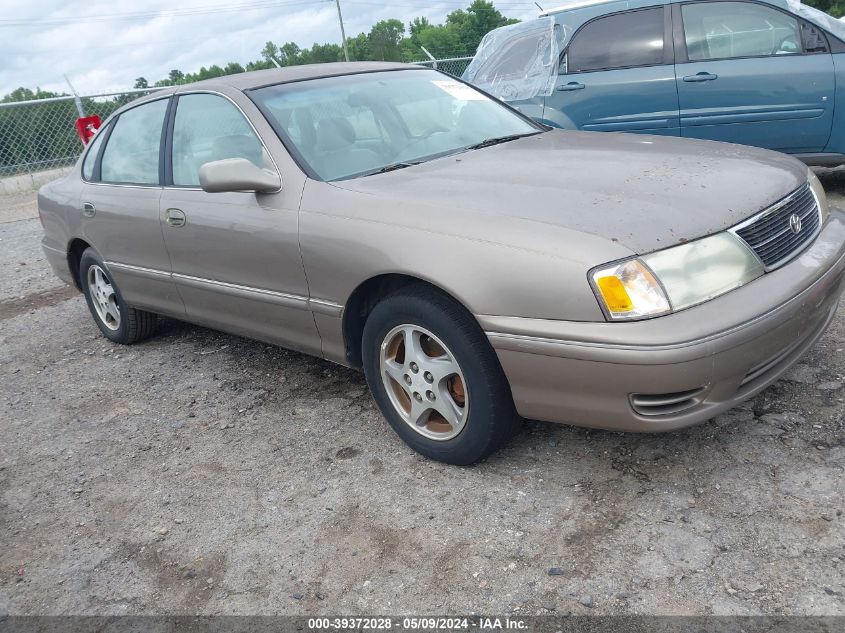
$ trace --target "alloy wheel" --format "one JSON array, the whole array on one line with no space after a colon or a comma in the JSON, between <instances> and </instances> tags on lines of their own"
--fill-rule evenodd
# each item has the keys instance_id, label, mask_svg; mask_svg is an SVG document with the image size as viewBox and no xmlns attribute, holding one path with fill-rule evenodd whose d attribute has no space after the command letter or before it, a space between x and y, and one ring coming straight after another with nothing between
<instances>
[{"instance_id":1,"label":"alloy wheel","mask_svg":"<svg viewBox=\"0 0 845 633\"><path fill-rule=\"evenodd\" d=\"M399 415L416 432L430 439L444 441L456 437L465 427L469 411L469 395L463 373L454 355L442 341L431 332L417 325L404 324L393 328L385 337L380 347L380 370L383 382L391 402Z\"/></svg>"},{"instance_id":2,"label":"alloy wheel","mask_svg":"<svg viewBox=\"0 0 845 633\"><path fill-rule=\"evenodd\" d=\"M111 330L115 331L119 329L121 321L120 312L114 288L104 270L97 265L91 265L87 273L88 291L95 310L102 323Z\"/></svg>"}]
</instances>

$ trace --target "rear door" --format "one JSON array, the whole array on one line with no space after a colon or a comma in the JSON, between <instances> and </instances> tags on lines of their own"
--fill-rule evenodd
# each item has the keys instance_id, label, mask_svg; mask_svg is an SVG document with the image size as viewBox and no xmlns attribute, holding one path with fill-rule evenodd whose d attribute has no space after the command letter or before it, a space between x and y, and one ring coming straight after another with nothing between
<instances>
[{"instance_id":1,"label":"rear door","mask_svg":"<svg viewBox=\"0 0 845 633\"><path fill-rule=\"evenodd\" d=\"M602 16L589 21L579 28L562 54L560 71L553 94L545 99L544 118L565 127L576 127L583 130L641 132L679 136L678 101L673 64L670 9L662 5Z\"/></svg>"},{"instance_id":2,"label":"rear door","mask_svg":"<svg viewBox=\"0 0 845 633\"><path fill-rule=\"evenodd\" d=\"M83 185L79 209L84 236L102 257L120 289L127 303L153 311L178 316L184 313L183 304L170 277L170 263L165 247L159 220L159 200L162 194L161 177L163 165L161 159L161 143L169 98L162 98L139 105L121 113L102 134L97 135L83 166ZM95 150L97 155L90 161Z\"/></svg>"},{"instance_id":3,"label":"rear door","mask_svg":"<svg viewBox=\"0 0 845 633\"><path fill-rule=\"evenodd\" d=\"M834 69L826 40L819 30L787 12L766 4L731 0L727 1L695 2L674 5L675 44L677 59L676 72L680 107L682 136L740 143L794 153L824 150L830 135L834 106Z\"/></svg>"}]
</instances>

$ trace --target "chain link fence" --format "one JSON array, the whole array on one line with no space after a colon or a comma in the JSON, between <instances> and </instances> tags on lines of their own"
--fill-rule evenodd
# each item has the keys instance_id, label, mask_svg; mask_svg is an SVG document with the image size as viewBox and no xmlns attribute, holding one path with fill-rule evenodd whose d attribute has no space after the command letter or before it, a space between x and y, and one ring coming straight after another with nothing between
<instances>
[{"instance_id":1,"label":"chain link fence","mask_svg":"<svg viewBox=\"0 0 845 633\"><path fill-rule=\"evenodd\" d=\"M415 62L417 64L427 66L460 78L474 57L470 56L468 57L460 57L436 60L431 60Z\"/></svg>"},{"instance_id":2,"label":"chain link fence","mask_svg":"<svg viewBox=\"0 0 845 633\"><path fill-rule=\"evenodd\" d=\"M83 145L76 132L75 121L80 116L98 115L104 120L120 107L140 96L151 93L156 89L139 89L116 93L108 93L76 97L67 96L38 100L0 103L0 195L35 189L44 183L57 177L77 160L83 149ZM450 59L422 61L418 63L458 77L462 74L472 58L463 57Z\"/></svg>"},{"instance_id":3,"label":"chain link fence","mask_svg":"<svg viewBox=\"0 0 845 633\"><path fill-rule=\"evenodd\" d=\"M82 115L99 115L103 120L121 106L145 94L149 94L152 90L147 89L76 97L70 96L28 101L0 103L0 195L33 189L61 174L63 170L75 162L83 149L83 145L76 131L75 120Z\"/></svg>"}]
</instances>

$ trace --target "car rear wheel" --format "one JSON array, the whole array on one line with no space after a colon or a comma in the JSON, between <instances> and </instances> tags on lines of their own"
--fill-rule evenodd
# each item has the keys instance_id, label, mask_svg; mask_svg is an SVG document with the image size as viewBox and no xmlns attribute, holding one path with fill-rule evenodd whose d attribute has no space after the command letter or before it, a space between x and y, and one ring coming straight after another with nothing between
<instances>
[{"instance_id":1,"label":"car rear wheel","mask_svg":"<svg viewBox=\"0 0 845 633\"><path fill-rule=\"evenodd\" d=\"M366 377L377 404L392 427L411 448L432 459L458 465L468 465L481 460L500 447L510 438L518 423L509 386L494 351L475 320L464 308L443 294L426 286L420 285L403 289L381 301L373 310L366 321L363 337L363 358Z\"/></svg>"},{"instance_id":2,"label":"car rear wheel","mask_svg":"<svg viewBox=\"0 0 845 633\"><path fill-rule=\"evenodd\" d=\"M125 302L107 267L93 249L87 248L80 259L80 283L90 311L95 322L105 337L114 342L124 344L132 344L153 335L157 321L157 315L128 306Z\"/></svg>"}]
</instances>

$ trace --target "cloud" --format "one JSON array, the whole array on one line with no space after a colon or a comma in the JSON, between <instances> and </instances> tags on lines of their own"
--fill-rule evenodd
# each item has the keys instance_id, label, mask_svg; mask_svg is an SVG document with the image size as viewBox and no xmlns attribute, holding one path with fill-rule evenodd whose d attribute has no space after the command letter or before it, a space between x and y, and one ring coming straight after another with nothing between
<instances>
[{"instance_id":1,"label":"cloud","mask_svg":"<svg viewBox=\"0 0 845 633\"><path fill-rule=\"evenodd\" d=\"M331 0L235 0L225 6L217 0L200 4L200 0L191 0L181 7L165 0L148 0L142 4L125 0L69 3L64 0L3 0L4 8L0 20L0 96L20 86L63 92L69 90L62 75L67 74L80 94L115 91L131 88L136 78L142 76L151 82L164 77L175 67L189 73L213 64L224 65L231 61L244 63L258 58L266 40L282 43L292 41L305 48L315 43L341 42L335 3ZM424 16L434 23L442 22L450 11L467 6L470 1L424 2L420 0L398 0L394 3L358 0L341 0L347 36L369 31L374 23L382 19L397 18L406 23L418 16ZM525 19L537 15L533 3L509 0L498 5L504 15ZM41 25L11 26L8 21L22 22L39 19ZM111 21L104 18L119 14L125 18ZM74 21L80 16L95 16L83 21ZM133 19L125 19L126 14L134 14Z\"/></svg>"}]
</instances>

